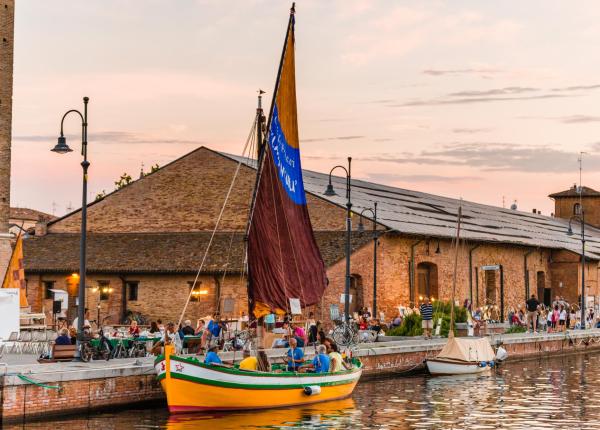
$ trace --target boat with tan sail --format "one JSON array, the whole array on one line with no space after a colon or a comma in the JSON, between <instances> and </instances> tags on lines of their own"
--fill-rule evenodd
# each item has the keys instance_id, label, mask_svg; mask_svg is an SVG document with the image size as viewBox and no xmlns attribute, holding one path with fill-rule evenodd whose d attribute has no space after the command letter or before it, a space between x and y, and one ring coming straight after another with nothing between
<instances>
[{"instance_id":1,"label":"boat with tan sail","mask_svg":"<svg viewBox=\"0 0 600 430\"><path fill-rule=\"evenodd\" d=\"M297 303L300 309L319 304L327 284L325 266L314 236L307 208L301 168L296 107L295 58L295 42L294 38L295 10L292 6L267 126L263 131L264 118L260 104L262 91L259 95L259 107L254 127L256 132L259 151L256 182L250 208L247 232L247 259L249 314L257 322L259 333L263 317L272 313L288 313ZM342 370L337 372L303 373L281 364L270 364L264 355L258 354L259 370L249 370L204 363L197 358L177 355L172 344L166 344L162 355L155 360L155 370L166 396L169 409L173 413L194 411L259 409L301 405L346 398L351 395L362 373L362 365L358 359L346 359ZM218 229L218 219L213 234Z\"/></svg>"}]
</instances>

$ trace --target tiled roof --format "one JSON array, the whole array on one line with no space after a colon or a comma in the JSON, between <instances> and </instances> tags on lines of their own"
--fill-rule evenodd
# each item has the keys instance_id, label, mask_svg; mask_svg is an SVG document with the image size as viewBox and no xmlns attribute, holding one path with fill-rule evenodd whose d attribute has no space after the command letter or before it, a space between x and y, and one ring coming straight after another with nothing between
<instances>
[{"instance_id":1,"label":"tiled roof","mask_svg":"<svg viewBox=\"0 0 600 430\"><path fill-rule=\"evenodd\" d=\"M584 186L580 187L581 191L575 184L574 186L567 190L555 193L549 195L550 198L573 197L580 197L580 193L582 197L595 197L600 196L600 192L588 187Z\"/></svg>"},{"instance_id":2,"label":"tiled roof","mask_svg":"<svg viewBox=\"0 0 600 430\"><path fill-rule=\"evenodd\" d=\"M88 234L87 249L87 268L90 273L180 273L185 274L196 273L200 265L211 236L211 232L195 232L191 233L122 233ZM34 236L24 240L24 265L28 273L64 273L79 272L79 234L56 233L43 236ZM243 260L244 247L243 234L232 232L219 232L215 236L202 273L221 273L226 267L228 273L240 273ZM345 231L318 231L315 235L325 263L330 266L344 257ZM373 239L370 233L359 234L355 233L353 237L353 249L357 249Z\"/></svg>"},{"instance_id":3,"label":"tiled roof","mask_svg":"<svg viewBox=\"0 0 600 430\"><path fill-rule=\"evenodd\" d=\"M12 207L10 209L10 219L28 220L33 221L44 220L49 221L55 219L56 217L52 215L36 210L28 208Z\"/></svg>"},{"instance_id":4,"label":"tiled roof","mask_svg":"<svg viewBox=\"0 0 600 430\"><path fill-rule=\"evenodd\" d=\"M581 246L579 224L574 221L572 237L567 235L568 220L487 205L353 179L352 184L352 197L353 211L359 213L366 208L372 208L374 203L378 203L378 222L391 230L410 235L444 238L454 238L456 233L456 223L458 207L462 205L462 220L461 237L468 240L567 250L580 254ZM345 178L333 176L332 182L338 194L330 197L323 194L328 183L328 174L304 170L303 177L306 191L345 208ZM600 230L586 224L586 257L600 260ZM236 161L241 160L253 168L256 161L227 154L221 154Z\"/></svg>"}]
</instances>

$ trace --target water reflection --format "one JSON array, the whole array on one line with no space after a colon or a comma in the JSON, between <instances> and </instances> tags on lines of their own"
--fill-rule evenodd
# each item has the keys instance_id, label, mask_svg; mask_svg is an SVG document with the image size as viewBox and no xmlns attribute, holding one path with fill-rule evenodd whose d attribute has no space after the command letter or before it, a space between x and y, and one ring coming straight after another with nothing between
<instances>
[{"instance_id":1,"label":"water reflection","mask_svg":"<svg viewBox=\"0 0 600 430\"><path fill-rule=\"evenodd\" d=\"M595 371L600 367L600 355L574 355L570 356L508 364L490 376L430 377L425 376L393 377L360 383L351 399L297 408L224 414L201 414L170 416L163 407L97 414L87 417L4 427L11 429L56 429L65 430L86 428L91 429L156 429L183 430L203 428L218 429L277 429L294 427L311 429L330 428L336 429L457 428L479 429L500 428L600 428L600 372Z\"/></svg>"}]
</instances>

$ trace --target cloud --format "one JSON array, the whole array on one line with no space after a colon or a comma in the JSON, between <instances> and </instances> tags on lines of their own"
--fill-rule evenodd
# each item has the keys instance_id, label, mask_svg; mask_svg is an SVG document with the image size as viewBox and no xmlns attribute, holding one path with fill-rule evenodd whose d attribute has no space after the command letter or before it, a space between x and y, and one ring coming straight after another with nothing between
<instances>
[{"instance_id":1,"label":"cloud","mask_svg":"<svg viewBox=\"0 0 600 430\"><path fill-rule=\"evenodd\" d=\"M453 133L460 134L469 134L484 133L492 131L492 128L455 128L451 130Z\"/></svg>"},{"instance_id":2,"label":"cloud","mask_svg":"<svg viewBox=\"0 0 600 430\"><path fill-rule=\"evenodd\" d=\"M408 102L388 105L388 107L402 107L425 106L450 105L464 104L487 103L491 102L514 101L532 100L541 99L548 99L570 97L574 97L573 95L559 94L542 94L544 95L522 96L500 97L471 97L455 98L447 97L435 99L421 100L416 100Z\"/></svg>"},{"instance_id":3,"label":"cloud","mask_svg":"<svg viewBox=\"0 0 600 430\"><path fill-rule=\"evenodd\" d=\"M480 91L462 91L448 94L448 96L453 97L472 97L493 96L504 95L519 94L523 93L541 91L537 88L512 86L497 89L493 89Z\"/></svg>"},{"instance_id":4,"label":"cloud","mask_svg":"<svg viewBox=\"0 0 600 430\"><path fill-rule=\"evenodd\" d=\"M427 69L422 71L423 74L436 77L443 76L451 75L451 76L468 74L483 75L488 76L486 75L503 73L503 70L498 69L484 68L467 68L463 69Z\"/></svg>"},{"instance_id":5,"label":"cloud","mask_svg":"<svg viewBox=\"0 0 600 430\"><path fill-rule=\"evenodd\" d=\"M365 138L365 136L357 135L351 135L349 136L339 136L335 137L317 138L301 139L301 142L306 143L311 142L330 141L334 141L336 140L341 141L354 140L361 139Z\"/></svg>"},{"instance_id":6,"label":"cloud","mask_svg":"<svg viewBox=\"0 0 600 430\"><path fill-rule=\"evenodd\" d=\"M576 115L561 116L557 117L539 116L520 116L516 119L527 119L544 120L548 120L557 121L566 124L576 124L593 123L600 122L600 116L589 115L575 114Z\"/></svg>"},{"instance_id":7,"label":"cloud","mask_svg":"<svg viewBox=\"0 0 600 430\"><path fill-rule=\"evenodd\" d=\"M482 177L474 176L455 176L433 175L413 174L415 175L400 175L388 173L377 173L368 175L369 180L380 183L408 182L437 182L454 183L467 181L480 180Z\"/></svg>"},{"instance_id":8,"label":"cloud","mask_svg":"<svg viewBox=\"0 0 600 430\"><path fill-rule=\"evenodd\" d=\"M88 137L90 142L96 142L104 144L177 144L200 145L205 143L199 140L171 138L163 138L156 136L149 136L142 133L138 133L117 131L106 131L102 132L95 132ZM47 142L53 145L57 138L57 135L23 135L21 136L13 136L13 141L34 142ZM81 136L68 134L66 137L68 141L78 141Z\"/></svg>"},{"instance_id":9,"label":"cloud","mask_svg":"<svg viewBox=\"0 0 600 430\"><path fill-rule=\"evenodd\" d=\"M593 84L591 85L582 85L563 87L557 88L553 88L552 91L558 92L567 91L571 92L571 91L592 90L600 89L600 84Z\"/></svg>"},{"instance_id":10,"label":"cloud","mask_svg":"<svg viewBox=\"0 0 600 430\"><path fill-rule=\"evenodd\" d=\"M450 166L461 166L478 169L483 171L506 172L551 173L571 173L576 171L578 153L565 151L548 146L527 146L501 142L454 142L439 146L437 150L427 150L410 154L382 154L364 158L363 161L374 161L398 164L411 164L437 166L445 165ZM591 154L586 157L586 168L595 169L600 168L600 155Z\"/></svg>"}]
</instances>

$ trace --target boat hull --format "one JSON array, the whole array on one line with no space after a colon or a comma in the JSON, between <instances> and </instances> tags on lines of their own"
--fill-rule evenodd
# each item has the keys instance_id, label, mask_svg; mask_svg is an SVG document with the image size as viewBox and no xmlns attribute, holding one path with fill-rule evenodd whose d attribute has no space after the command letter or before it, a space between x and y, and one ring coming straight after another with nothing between
<instances>
[{"instance_id":1,"label":"boat hull","mask_svg":"<svg viewBox=\"0 0 600 430\"><path fill-rule=\"evenodd\" d=\"M316 374L296 374L289 372L278 373L246 372L233 369L209 366L182 357L173 356L154 363L162 387L166 394L169 411L175 413L202 411L262 409L303 405L346 398L351 395L363 370L358 368L351 371L320 375ZM305 394L304 387L316 387L320 387L320 393L312 395ZM172 372L165 371L168 365Z\"/></svg>"},{"instance_id":2,"label":"boat hull","mask_svg":"<svg viewBox=\"0 0 600 430\"><path fill-rule=\"evenodd\" d=\"M428 359L426 363L430 374L435 375L452 375L475 374L489 372L491 368L487 366L480 366L479 363L471 362L453 362L435 359Z\"/></svg>"}]
</instances>

